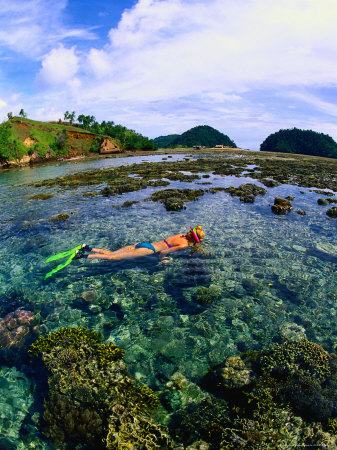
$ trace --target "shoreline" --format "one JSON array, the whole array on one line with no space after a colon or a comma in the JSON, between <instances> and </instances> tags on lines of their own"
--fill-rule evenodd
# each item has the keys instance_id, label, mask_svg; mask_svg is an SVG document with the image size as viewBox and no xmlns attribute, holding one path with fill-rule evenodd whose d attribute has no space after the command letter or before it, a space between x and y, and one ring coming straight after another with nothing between
<instances>
[{"instance_id":1,"label":"shoreline","mask_svg":"<svg viewBox=\"0 0 337 450\"><path fill-rule=\"evenodd\" d=\"M299 159L306 162L311 161L315 161L328 164L336 165L337 171L337 159L313 155L295 154L276 152L263 152L254 150L250 150L238 148L207 148L203 149L183 148L174 149L170 148L162 148L157 150L130 150L116 153L104 154L93 153L59 158L47 158L34 161L30 161L18 163L6 163L0 166L0 174L10 171L14 171L18 169L50 165L57 163L67 162L86 161L104 159L129 157L138 156L147 156L173 154L181 154L188 153L192 155L203 155L210 153L215 156L218 155L239 156L246 157L250 159L256 159L256 161L266 160L275 161L279 160L286 161L294 161L298 162Z\"/></svg>"}]
</instances>

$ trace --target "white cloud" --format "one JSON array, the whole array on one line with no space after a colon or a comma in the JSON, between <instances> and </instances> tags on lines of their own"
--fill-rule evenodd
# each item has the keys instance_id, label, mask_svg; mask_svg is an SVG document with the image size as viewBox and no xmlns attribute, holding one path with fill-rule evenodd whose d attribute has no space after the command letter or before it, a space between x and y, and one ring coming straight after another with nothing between
<instances>
[{"instance_id":1,"label":"white cloud","mask_svg":"<svg viewBox=\"0 0 337 450\"><path fill-rule=\"evenodd\" d=\"M91 49L87 59L89 72L93 73L94 76L99 79L109 76L112 72L112 65L110 60L107 56L106 52L103 50Z\"/></svg>"},{"instance_id":2,"label":"white cloud","mask_svg":"<svg viewBox=\"0 0 337 450\"><path fill-rule=\"evenodd\" d=\"M235 95L239 92L262 86L313 85L330 85L336 82L337 67L335 58L331 58L336 46L335 24L337 19L336 0L324 0L318 4L316 0L301 1L287 0L280 1L262 0L241 1L233 0L186 1L180 0L140 0L131 10L125 11L117 28L110 31L110 43L104 49L92 51L88 60L89 66L98 75L109 73L109 80L87 92L87 96L100 97L105 95L126 100L160 100L211 92L218 92L223 95Z\"/></svg>"},{"instance_id":3,"label":"white cloud","mask_svg":"<svg viewBox=\"0 0 337 450\"><path fill-rule=\"evenodd\" d=\"M21 50L42 61L37 86L44 86L43 90L30 99L32 107L27 109L49 117L67 109L94 115L100 120L115 120L150 136L183 131L189 127L206 123L216 127L230 136L240 145L240 135L245 142L251 138L256 143L270 131L302 125L303 129L321 123L326 129L332 121L327 116L335 116L335 105L319 97L319 88L331 89L337 86L336 32L337 12L336 0L198 0L139 0L130 10L125 10L118 25L109 32L105 45L80 52L76 47L68 48L63 41L65 37L92 38L91 32L62 25L62 14L67 1L61 0L52 9L48 0L14 0L6 3L0 0L5 15L15 18L0 33L0 42L17 51ZM308 112L298 105L308 104ZM289 102L280 106L282 97ZM331 127L331 133L336 133L336 127Z\"/></svg>"},{"instance_id":4,"label":"white cloud","mask_svg":"<svg viewBox=\"0 0 337 450\"><path fill-rule=\"evenodd\" d=\"M93 39L94 35L91 31L76 27L71 28L63 24L63 14L67 4L67 0L59 0L52 3L48 0L0 0L0 52L11 50L11 51L21 53L26 57L38 59L47 51L65 39L70 38Z\"/></svg>"},{"instance_id":5,"label":"white cloud","mask_svg":"<svg viewBox=\"0 0 337 450\"><path fill-rule=\"evenodd\" d=\"M79 59L75 52L75 47L68 49L60 45L58 48L54 49L47 55L45 57L42 62L42 67L37 77L37 83L42 86L45 87L55 86L69 82L69 87L79 87L79 80L75 78L75 76L79 68Z\"/></svg>"}]
</instances>

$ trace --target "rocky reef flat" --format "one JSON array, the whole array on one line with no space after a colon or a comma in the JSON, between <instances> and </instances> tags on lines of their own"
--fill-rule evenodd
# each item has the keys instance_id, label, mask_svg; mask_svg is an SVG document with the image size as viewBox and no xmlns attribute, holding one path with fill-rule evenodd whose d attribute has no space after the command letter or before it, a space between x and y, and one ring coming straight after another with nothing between
<instances>
[{"instance_id":1,"label":"rocky reef flat","mask_svg":"<svg viewBox=\"0 0 337 450\"><path fill-rule=\"evenodd\" d=\"M337 266L336 219L327 212L336 207L336 161L323 158L228 149L194 151L180 150L72 161L5 172L0 183L1 216L0 327L0 409L5 412L0 419L0 446L7 448L114 448L131 445L135 448L181 448L185 449L318 447L332 448L336 447L337 326L336 270ZM45 274L62 261L46 262L48 257L86 241L91 246L113 249L135 242L158 239L187 230L192 224L201 224L207 236L199 250L189 249L172 254L169 264L162 264L155 255L141 261L115 264L104 261L76 260L44 281Z\"/></svg>"}]
</instances>

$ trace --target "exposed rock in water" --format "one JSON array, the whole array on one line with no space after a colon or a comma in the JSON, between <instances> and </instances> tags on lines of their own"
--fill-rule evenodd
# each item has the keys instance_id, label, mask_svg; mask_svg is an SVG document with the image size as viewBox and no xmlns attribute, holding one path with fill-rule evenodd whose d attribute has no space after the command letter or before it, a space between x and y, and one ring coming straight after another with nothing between
<instances>
[{"instance_id":1,"label":"exposed rock in water","mask_svg":"<svg viewBox=\"0 0 337 450\"><path fill-rule=\"evenodd\" d=\"M274 213L279 215L283 215L289 213L293 208L293 207L290 201L287 200L280 197L276 197L274 201L274 205L271 208Z\"/></svg>"},{"instance_id":2,"label":"exposed rock in water","mask_svg":"<svg viewBox=\"0 0 337 450\"><path fill-rule=\"evenodd\" d=\"M167 211L179 211L185 208L184 203L189 201L196 200L201 196L204 195L204 191L199 189L200 190L184 189L164 189L156 192L152 194L150 199L153 201L159 201L164 204Z\"/></svg>"},{"instance_id":3,"label":"exposed rock in water","mask_svg":"<svg viewBox=\"0 0 337 450\"><path fill-rule=\"evenodd\" d=\"M333 218L337 218L337 207L332 207L331 209L327 210L326 214L330 217Z\"/></svg>"},{"instance_id":4,"label":"exposed rock in water","mask_svg":"<svg viewBox=\"0 0 337 450\"><path fill-rule=\"evenodd\" d=\"M320 195L334 196L333 195L335 194L332 192L321 190L310 190L310 192L314 192Z\"/></svg>"},{"instance_id":5,"label":"exposed rock in water","mask_svg":"<svg viewBox=\"0 0 337 450\"><path fill-rule=\"evenodd\" d=\"M281 183L275 180L271 179L262 179L260 180L262 184L263 184L267 187L271 188L276 187L281 185Z\"/></svg>"},{"instance_id":6,"label":"exposed rock in water","mask_svg":"<svg viewBox=\"0 0 337 450\"><path fill-rule=\"evenodd\" d=\"M231 186L225 189L225 191L230 193L232 197L233 196L236 196L240 198L240 201L245 202L252 203L255 201L255 197L258 195L265 195L267 191L263 188L256 185L255 184L247 183L248 184L243 184L237 188Z\"/></svg>"},{"instance_id":7,"label":"exposed rock in water","mask_svg":"<svg viewBox=\"0 0 337 450\"><path fill-rule=\"evenodd\" d=\"M319 198L317 201L318 204L321 205L328 205L333 203L337 203L337 199L335 198Z\"/></svg>"}]
</instances>

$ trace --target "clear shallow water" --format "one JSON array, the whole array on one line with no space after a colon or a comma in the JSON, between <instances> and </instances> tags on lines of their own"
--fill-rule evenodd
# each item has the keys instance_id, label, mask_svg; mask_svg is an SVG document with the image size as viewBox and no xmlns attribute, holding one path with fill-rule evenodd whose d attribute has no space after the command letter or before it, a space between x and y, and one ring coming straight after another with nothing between
<instances>
[{"instance_id":1,"label":"clear shallow water","mask_svg":"<svg viewBox=\"0 0 337 450\"><path fill-rule=\"evenodd\" d=\"M19 307L32 311L40 317L41 331L50 332L62 326L85 326L102 331L107 342L113 342L126 350L126 359L130 372L143 382L160 390L175 372L179 372L196 383L209 367L243 351L265 347L282 335L301 334L322 345L329 351L336 350L337 324L336 274L337 262L336 220L328 218L325 213L327 207L317 205L317 198L322 197L306 188L287 185L269 189L266 195L256 197L255 204L246 204L224 192L203 195L198 201L186 203L186 210L170 213L159 203L144 201L157 187L108 198L101 197L83 198L83 192L98 190L99 186L69 190L38 188L23 185L34 181L88 170L146 161L161 161L166 155L72 162L7 172L0 175L1 216L0 221L0 318ZM143 240L154 241L179 232L186 232L190 224L203 224L206 234L202 252L192 255L188 249L174 254L169 265L160 264L155 256L124 264L83 260L75 261L46 282L42 278L55 265L43 263L46 257L85 242L90 245L112 249ZM39 448L51 448L37 436L37 403L34 394L36 381L29 373L29 365L16 362L14 366L8 358L3 360L0 376L0 436L10 437L18 448L27 448L27 442ZM209 174L211 178L202 178L195 183L172 182L170 187L199 188L206 182L204 188L234 186L249 182L260 183L246 177L222 176ZM275 197L295 196L293 202L294 210L305 210L308 215L302 216L293 212L286 216L275 216L270 209ZM201 305L194 298L200 287L208 287L217 300L207 305ZM42 201L28 198L36 193L54 193L55 197ZM71 217L65 222L51 223L49 218L65 212ZM127 200L142 200L130 208L117 208ZM169 161L183 158L187 155L174 155Z\"/></svg>"}]
</instances>

